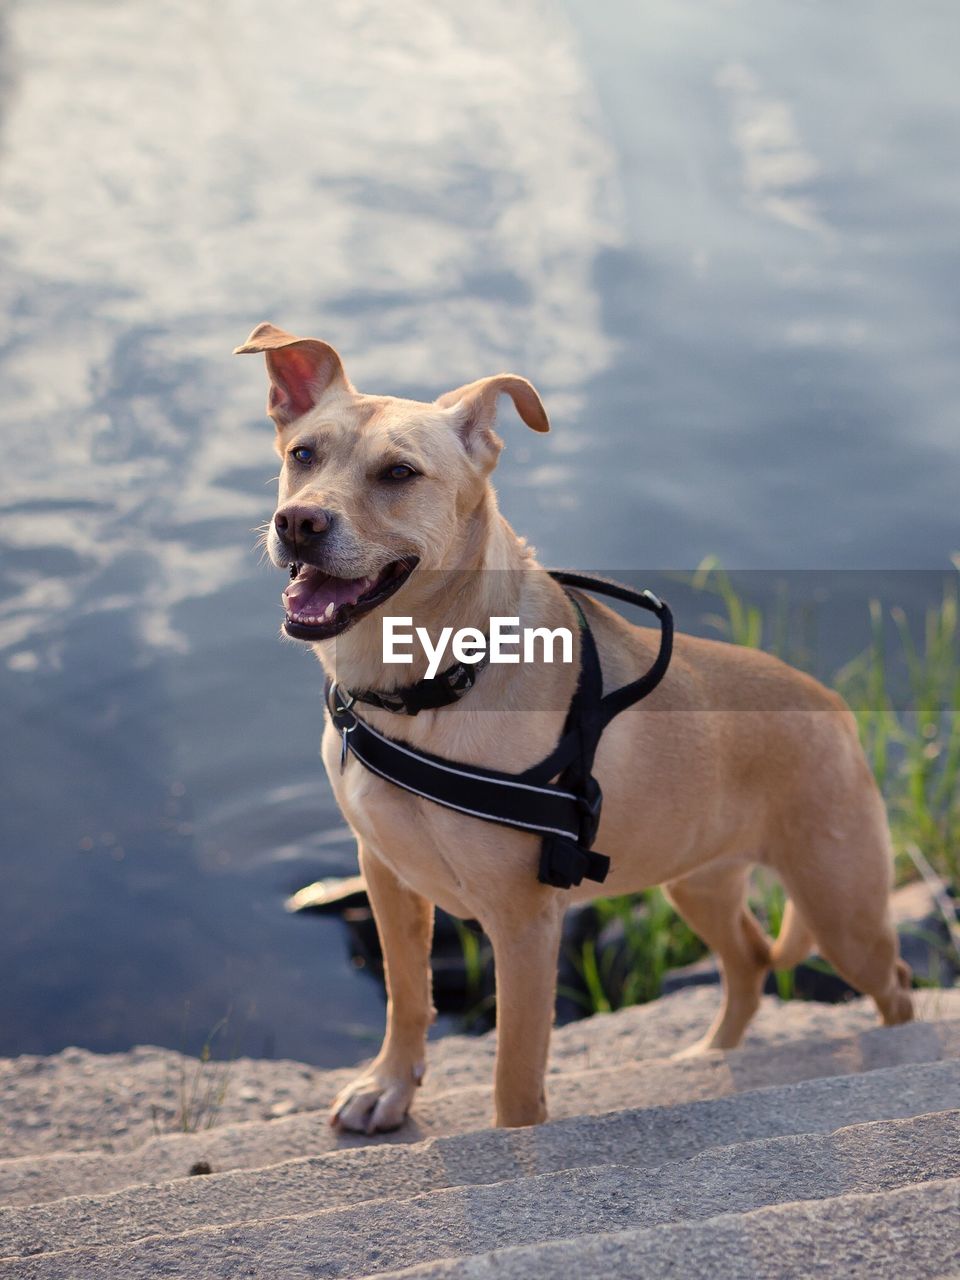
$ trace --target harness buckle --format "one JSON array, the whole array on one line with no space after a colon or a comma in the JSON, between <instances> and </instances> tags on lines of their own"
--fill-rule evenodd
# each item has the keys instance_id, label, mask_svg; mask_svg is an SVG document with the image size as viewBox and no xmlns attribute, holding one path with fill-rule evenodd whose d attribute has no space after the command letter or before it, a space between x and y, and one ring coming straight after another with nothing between
<instances>
[{"instance_id":1,"label":"harness buckle","mask_svg":"<svg viewBox=\"0 0 960 1280\"><path fill-rule=\"evenodd\" d=\"M596 837L599 826L602 806L602 791L596 778L592 774L587 777L582 790L578 797L578 806L580 810L580 818L579 845L585 849L590 849Z\"/></svg>"},{"instance_id":2,"label":"harness buckle","mask_svg":"<svg viewBox=\"0 0 960 1280\"><path fill-rule=\"evenodd\" d=\"M584 878L597 882L603 882L609 870L610 858L582 847L566 836L544 836L541 847L541 854L538 871L538 879L540 883L563 889L579 886Z\"/></svg>"}]
</instances>

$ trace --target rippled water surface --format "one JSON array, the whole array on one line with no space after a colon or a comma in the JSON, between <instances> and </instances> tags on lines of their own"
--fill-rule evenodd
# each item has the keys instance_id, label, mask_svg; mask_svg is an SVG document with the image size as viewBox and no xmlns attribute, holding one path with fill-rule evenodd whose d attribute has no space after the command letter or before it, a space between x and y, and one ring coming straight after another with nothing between
<instances>
[{"instance_id":1,"label":"rippled water surface","mask_svg":"<svg viewBox=\"0 0 960 1280\"><path fill-rule=\"evenodd\" d=\"M551 562L609 569L690 567L714 552L733 568L943 568L958 538L958 116L956 5L768 0L452 4L288 0L281 12L251 1L27 0L5 6L0 34L3 480L0 502L0 679L6 728L3 743L0 1053L192 1041L230 1009L240 1048L336 1063L364 1053L383 1016L376 988L351 974L337 923L284 916L283 895L318 875L350 872L355 856L318 764L319 670L307 653L278 641L280 578L257 560L252 529L272 512L273 457L260 360L233 361L228 352L261 318L335 342L360 387L424 397L509 366L539 385L554 421L554 435L534 440L506 412L499 487L505 512Z\"/></svg>"}]
</instances>

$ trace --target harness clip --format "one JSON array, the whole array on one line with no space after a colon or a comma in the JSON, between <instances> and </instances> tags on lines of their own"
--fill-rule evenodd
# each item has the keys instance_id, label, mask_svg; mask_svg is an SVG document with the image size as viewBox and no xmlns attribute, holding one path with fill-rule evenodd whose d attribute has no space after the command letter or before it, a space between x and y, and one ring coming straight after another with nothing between
<instances>
[{"instance_id":1,"label":"harness clip","mask_svg":"<svg viewBox=\"0 0 960 1280\"><path fill-rule=\"evenodd\" d=\"M579 885L584 878L602 883L609 871L610 859L606 856L581 847L572 840L563 836L545 836L542 842L538 878L541 883L564 889Z\"/></svg>"},{"instance_id":2,"label":"harness clip","mask_svg":"<svg viewBox=\"0 0 960 1280\"><path fill-rule=\"evenodd\" d=\"M595 840L599 826L603 798L599 783L593 775L589 775L578 798L578 803L581 814L578 844L588 851Z\"/></svg>"}]
</instances>

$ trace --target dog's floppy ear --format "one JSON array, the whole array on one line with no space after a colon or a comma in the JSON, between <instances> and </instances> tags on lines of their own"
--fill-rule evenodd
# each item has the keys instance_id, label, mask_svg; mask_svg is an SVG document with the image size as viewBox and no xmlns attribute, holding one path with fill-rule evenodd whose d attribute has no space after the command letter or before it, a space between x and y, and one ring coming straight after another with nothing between
<instances>
[{"instance_id":1,"label":"dog's floppy ear","mask_svg":"<svg viewBox=\"0 0 960 1280\"><path fill-rule=\"evenodd\" d=\"M319 340L299 338L265 321L254 329L244 344L235 349L234 354L264 353L271 384L266 411L280 429L312 409L327 392L336 387L346 390L351 389L339 355L333 347Z\"/></svg>"},{"instance_id":2,"label":"dog's floppy ear","mask_svg":"<svg viewBox=\"0 0 960 1280\"><path fill-rule=\"evenodd\" d=\"M468 452L492 454L494 460L502 443L493 429L496 418L497 400L502 393L510 396L521 419L532 429L539 432L549 432L549 420L538 393L529 381L515 374L501 374L481 379L441 395L435 403L442 408L459 410L458 432Z\"/></svg>"}]
</instances>

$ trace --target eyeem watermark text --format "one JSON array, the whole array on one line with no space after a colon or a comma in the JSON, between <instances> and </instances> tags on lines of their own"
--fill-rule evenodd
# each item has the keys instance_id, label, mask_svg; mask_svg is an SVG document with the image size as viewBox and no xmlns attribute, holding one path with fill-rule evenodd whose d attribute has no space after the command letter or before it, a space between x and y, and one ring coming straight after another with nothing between
<instances>
[{"instance_id":1,"label":"eyeem watermark text","mask_svg":"<svg viewBox=\"0 0 960 1280\"><path fill-rule=\"evenodd\" d=\"M432 680L440 669L448 646L455 662L476 664L488 653L490 663L553 662L557 643L560 647L560 663L573 662L573 636L568 628L520 627L519 617L491 617L488 636L478 628L466 627L456 631L451 627L442 627L435 645L426 629L421 627L412 628L412 617L397 617L385 616L383 620L383 663L409 664L413 662L413 644L417 641L428 661L426 677Z\"/></svg>"}]
</instances>

